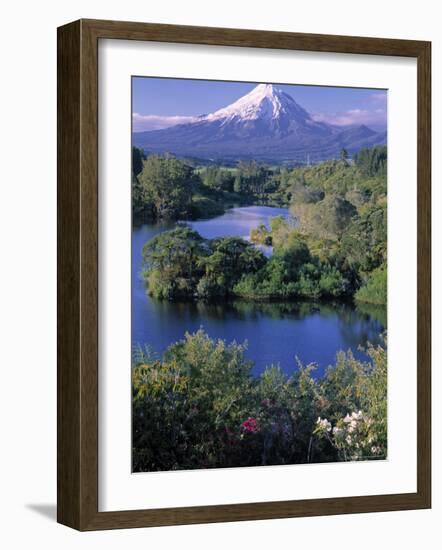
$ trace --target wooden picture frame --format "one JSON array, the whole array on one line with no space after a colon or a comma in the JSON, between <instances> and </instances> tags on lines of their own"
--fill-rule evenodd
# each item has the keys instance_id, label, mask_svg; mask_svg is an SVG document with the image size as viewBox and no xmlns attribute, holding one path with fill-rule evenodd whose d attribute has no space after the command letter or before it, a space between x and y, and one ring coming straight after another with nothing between
<instances>
[{"instance_id":1,"label":"wooden picture frame","mask_svg":"<svg viewBox=\"0 0 442 550\"><path fill-rule=\"evenodd\" d=\"M94 20L80 20L58 28L58 414L58 522L82 531L92 530L339 514L429 508L431 504L431 390L430 375L431 316L430 244L431 124L431 46L429 42L386 39L215 28ZM417 412L417 493L412 493L223 505L107 512L98 512L98 160L98 43L100 39L131 40L276 49L411 57L417 59L418 75L418 198L418 256Z\"/></svg>"}]
</instances>

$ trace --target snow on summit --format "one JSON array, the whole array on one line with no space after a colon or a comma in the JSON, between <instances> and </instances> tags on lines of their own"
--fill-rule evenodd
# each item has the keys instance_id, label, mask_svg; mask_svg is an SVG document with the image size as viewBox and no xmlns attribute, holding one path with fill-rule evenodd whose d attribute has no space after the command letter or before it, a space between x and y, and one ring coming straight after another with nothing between
<instances>
[{"instance_id":1,"label":"snow on summit","mask_svg":"<svg viewBox=\"0 0 442 550\"><path fill-rule=\"evenodd\" d=\"M235 161L239 159L250 159L274 162L293 162L306 159L306 155L314 159L337 158L344 146L350 154L362 148L385 143L386 133L378 133L366 127L335 127L325 122L317 121L287 93L273 85L264 83L258 85L246 94L227 106L206 115L202 115L191 121L168 128L133 134L133 143L150 152L162 153L166 152L185 157L226 161Z\"/></svg>"},{"instance_id":2,"label":"snow on summit","mask_svg":"<svg viewBox=\"0 0 442 550\"><path fill-rule=\"evenodd\" d=\"M211 121L223 119L228 120L235 118L245 120L268 119L275 119L284 114L287 115L294 111L305 119L310 118L307 112L298 105L291 96L271 84L259 84L254 89L231 104L203 117L206 120Z\"/></svg>"}]
</instances>

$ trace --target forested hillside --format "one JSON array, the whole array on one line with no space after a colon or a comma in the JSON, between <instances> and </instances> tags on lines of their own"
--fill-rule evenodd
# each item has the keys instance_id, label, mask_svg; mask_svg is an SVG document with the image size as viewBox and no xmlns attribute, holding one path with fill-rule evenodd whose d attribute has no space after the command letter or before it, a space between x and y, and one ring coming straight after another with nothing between
<instances>
[{"instance_id":1,"label":"forested hillside","mask_svg":"<svg viewBox=\"0 0 442 550\"><path fill-rule=\"evenodd\" d=\"M256 247L240 238L232 237L208 240L184 226L165 232L146 243L144 250L144 275L150 295L169 300L183 299L208 300L232 296L258 300L354 298L364 303L386 304L387 218L387 147L380 146L360 151L351 162L343 149L340 159L292 169L262 165L254 161L240 162L236 168L217 166L196 167L173 157L149 156L146 160L138 149L134 149L134 220L147 217L152 220L171 219L183 220L217 215L231 204L259 204L289 206L292 219L272 218L270 227L260 226L251 231L251 243L273 245L273 254L268 259Z\"/></svg>"}]
</instances>

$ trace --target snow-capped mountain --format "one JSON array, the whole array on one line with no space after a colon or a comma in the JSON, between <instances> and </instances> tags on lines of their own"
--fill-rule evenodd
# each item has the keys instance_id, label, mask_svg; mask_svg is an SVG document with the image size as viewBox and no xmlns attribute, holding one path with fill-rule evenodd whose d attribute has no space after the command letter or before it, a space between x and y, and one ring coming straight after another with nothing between
<instances>
[{"instance_id":1,"label":"snow-capped mountain","mask_svg":"<svg viewBox=\"0 0 442 550\"><path fill-rule=\"evenodd\" d=\"M250 92L228 106L206 115L202 115L195 121L160 130L133 133L133 144L151 152L160 153L169 152L177 155L216 160L233 160L251 158L258 160L295 162L304 161L307 155L312 160L319 160L336 157L344 146L350 153L365 147L385 143L386 137L385 133L378 133L365 126L350 127L344 128L317 121L288 94L270 84L259 84Z\"/></svg>"}]
</instances>

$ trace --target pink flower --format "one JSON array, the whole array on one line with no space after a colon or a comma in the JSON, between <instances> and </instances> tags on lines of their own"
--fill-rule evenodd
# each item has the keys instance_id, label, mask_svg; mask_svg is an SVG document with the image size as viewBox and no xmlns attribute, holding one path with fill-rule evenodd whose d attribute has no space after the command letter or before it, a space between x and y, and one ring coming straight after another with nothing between
<instances>
[{"instance_id":1,"label":"pink flower","mask_svg":"<svg viewBox=\"0 0 442 550\"><path fill-rule=\"evenodd\" d=\"M248 419L244 421L241 425L244 430L245 431L249 433L257 433L259 430L258 422L257 422L256 418L250 417Z\"/></svg>"}]
</instances>

